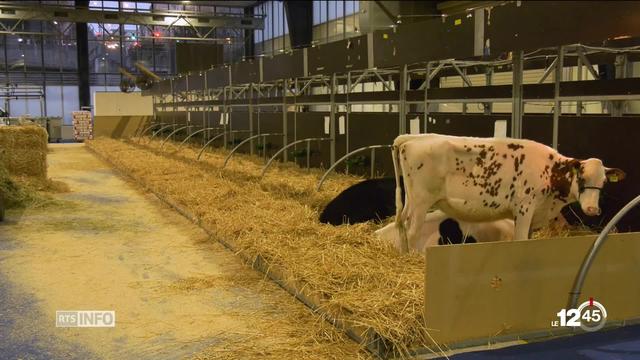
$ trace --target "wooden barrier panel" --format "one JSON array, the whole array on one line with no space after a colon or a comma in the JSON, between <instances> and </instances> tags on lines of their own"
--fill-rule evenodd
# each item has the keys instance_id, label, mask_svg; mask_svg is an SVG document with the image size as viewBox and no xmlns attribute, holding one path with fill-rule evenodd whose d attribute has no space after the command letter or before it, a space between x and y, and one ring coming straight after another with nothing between
<instances>
[{"instance_id":1,"label":"wooden barrier panel","mask_svg":"<svg viewBox=\"0 0 640 360\"><path fill-rule=\"evenodd\" d=\"M552 327L551 322L558 319L556 314L567 305L568 295L580 266L597 236L592 236L520 241L441 246L428 249L426 257L425 304L425 319L436 342L455 346L485 343L495 338L524 337L534 334L558 332L562 329ZM606 307L608 314L607 324L640 318L640 233L623 233L610 235L597 257L587 277L580 299L579 304L592 297Z\"/></svg>"}]
</instances>

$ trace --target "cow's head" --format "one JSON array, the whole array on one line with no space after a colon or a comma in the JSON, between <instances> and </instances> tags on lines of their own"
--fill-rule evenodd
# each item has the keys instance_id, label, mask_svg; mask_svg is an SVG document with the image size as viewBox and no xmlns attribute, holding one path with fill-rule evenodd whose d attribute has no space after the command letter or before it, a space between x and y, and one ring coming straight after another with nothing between
<instances>
[{"instance_id":1,"label":"cow's head","mask_svg":"<svg viewBox=\"0 0 640 360\"><path fill-rule=\"evenodd\" d=\"M589 216L596 216L600 214L599 200L601 191L606 181L613 182L621 181L626 175L624 171L616 168L609 168L605 167L600 159L591 158L586 160L571 160L570 164L575 174L571 192L579 202L584 213Z\"/></svg>"}]
</instances>

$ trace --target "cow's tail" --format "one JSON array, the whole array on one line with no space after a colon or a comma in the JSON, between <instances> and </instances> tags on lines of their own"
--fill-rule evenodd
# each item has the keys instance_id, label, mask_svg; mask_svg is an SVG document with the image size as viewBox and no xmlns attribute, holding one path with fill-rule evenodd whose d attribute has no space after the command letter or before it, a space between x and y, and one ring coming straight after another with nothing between
<instances>
[{"instance_id":1,"label":"cow's tail","mask_svg":"<svg viewBox=\"0 0 640 360\"><path fill-rule=\"evenodd\" d=\"M404 180L404 176L401 181L402 169L399 156L400 156L400 148L403 142L398 137L392 147L392 159L394 167L395 179L396 183L395 196L396 213L395 222L399 233L401 246L403 252L408 252L409 248L404 225L401 215L404 207L403 203L401 183L400 182Z\"/></svg>"}]
</instances>

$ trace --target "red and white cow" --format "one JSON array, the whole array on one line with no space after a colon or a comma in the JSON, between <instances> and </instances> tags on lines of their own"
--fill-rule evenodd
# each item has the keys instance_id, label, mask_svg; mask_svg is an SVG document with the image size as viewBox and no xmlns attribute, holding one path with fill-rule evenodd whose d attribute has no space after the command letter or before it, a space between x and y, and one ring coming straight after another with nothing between
<instances>
[{"instance_id":1,"label":"red and white cow","mask_svg":"<svg viewBox=\"0 0 640 360\"><path fill-rule=\"evenodd\" d=\"M515 240L527 239L531 229L542 227L558 215L564 205L578 200L586 215L594 216L600 213L598 201L601 189L606 181L620 181L626 176L622 170L604 167L600 159L579 160L563 156L550 147L533 141L516 139L459 137L433 134L401 135L395 139L392 150L396 181L396 216L395 223L401 239L401 251L406 252L418 241L423 233L425 215L430 208L440 209L449 216L460 221L481 222L510 218L515 221ZM405 204L403 205L399 181L402 175L405 187Z\"/></svg>"},{"instance_id":2,"label":"red and white cow","mask_svg":"<svg viewBox=\"0 0 640 360\"><path fill-rule=\"evenodd\" d=\"M473 238L475 242L512 241L514 234L514 222L510 218L486 222L474 222L456 221L459 227L458 231L461 232L461 237L466 237ZM426 214L424 221L423 232L419 235L417 240L411 243L410 251L425 252L427 247L438 246L441 238L446 241L447 235L442 233L440 227L447 219L452 220L448 215L441 211L437 210ZM386 226L376 231L375 233L381 240L390 241L399 251L401 248L401 240L394 221Z\"/></svg>"}]
</instances>

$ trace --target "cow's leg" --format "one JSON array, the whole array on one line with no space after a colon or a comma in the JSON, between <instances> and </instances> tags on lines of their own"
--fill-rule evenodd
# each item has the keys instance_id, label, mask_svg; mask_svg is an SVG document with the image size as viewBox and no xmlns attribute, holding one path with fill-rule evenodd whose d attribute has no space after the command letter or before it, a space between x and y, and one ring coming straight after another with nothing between
<instances>
[{"instance_id":1,"label":"cow's leg","mask_svg":"<svg viewBox=\"0 0 640 360\"><path fill-rule=\"evenodd\" d=\"M524 215L519 213L515 219L514 217L515 225L514 236L514 240L526 240L529 238L529 234L533 215L533 211L525 211Z\"/></svg>"},{"instance_id":2,"label":"cow's leg","mask_svg":"<svg viewBox=\"0 0 640 360\"><path fill-rule=\"evenodd\" d=\"M418 251L422 250L418 245L420 242L420 238L426 234L425 229L426 222L425 221L425 216L432 204L422 201L414 201L407 214L406 223L406 231L407 243L409 251L413 250ZM434 229L426 229L429 230L436 230Z\"/></svg>"}]
</instances>

